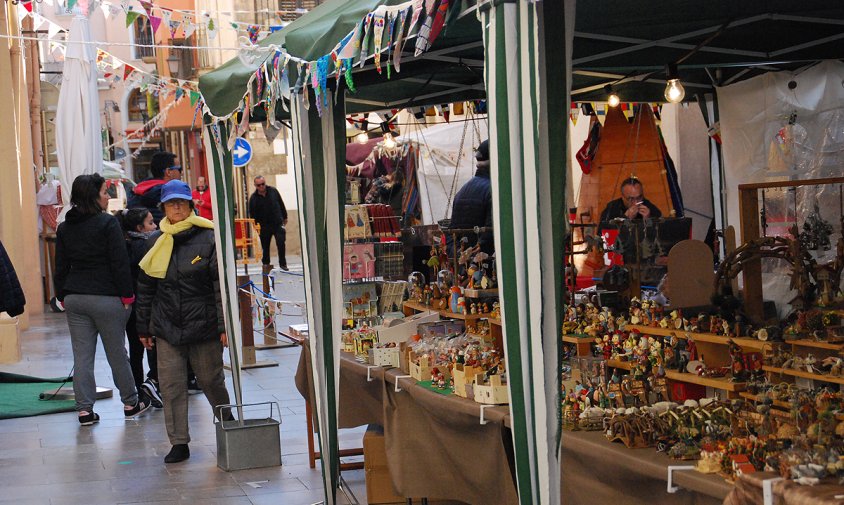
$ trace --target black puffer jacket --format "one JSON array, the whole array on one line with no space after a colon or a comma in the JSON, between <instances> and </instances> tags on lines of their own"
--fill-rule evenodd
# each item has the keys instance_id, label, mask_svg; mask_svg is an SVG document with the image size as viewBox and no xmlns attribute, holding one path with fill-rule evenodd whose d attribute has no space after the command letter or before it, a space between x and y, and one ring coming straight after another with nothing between
<instances>
[{"instance_id":1,"label":"black puffer jacket","mask_svg":"<svg viewBox=\"0 0 844 505\"><path fill-rule=\"evenodd\" d=\"M13 265L1 241L0 243L0 313L7 312L9 316L14 317L23 313L26 300L21 286Z\"/></svg>"},{"instance_id":2,"label":"black puffer jacket","mask_svg":"<svg viewBox=\"0 0 844 505\"><path fill-rule=\"evenodd\" d=\"M123 232L117 219L108 213L84 214L74 207L67 213L65 221L58 226L56 241L56 270L54 276L54 282L58 300L63 301L66 294L81 294L111 296L131 298L134 292L129 263Z\"/></svg>"},{"instance_id":3,"label":"black puffer jacket","mask_svg":"<svg viewBox=\"0 0 844 505\"><path fill-rule=\"evenodd\" d=\"M493 214L491 182L489 172L485 170L478 169L475 176L466 183L454 197L450 227L454 229L472 229L476 227L493 227ZM474 234L467 235L469 242L468 246L473 246L477 241L484 252L491 254L494 248L494 237L492 232L488 231L480 234L476 239ZM449 235L449 248L451 240L451 235Z\"/></svg>"},{"instance_id":4,"label":"black puffer jacket","mask_svg":"<svg viewBox=\"0 0 844 505\"><path fill-rule=\"evenodd\" d=\"M195 226L174 236L174 247L169 266L164 279L155 279L140 271L136 304L137 330L139 335L162 338L172 345L181 345L219 338L219 334L225 331L218 271L214 231ZM162 232L156 232L146 243L150 249Z\"/></svg>"}]
</instances>

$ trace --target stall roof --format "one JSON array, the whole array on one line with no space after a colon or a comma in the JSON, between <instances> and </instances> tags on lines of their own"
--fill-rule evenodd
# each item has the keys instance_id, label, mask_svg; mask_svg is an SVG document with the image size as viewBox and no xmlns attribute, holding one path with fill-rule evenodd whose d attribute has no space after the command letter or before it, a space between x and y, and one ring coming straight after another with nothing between
<instances>
[{"instance_id":1,"label":"stall roof","mask_svg":"<svg viewBox=\"0 0 844 505\"><path fill-rule=\"evenodd\" d=\"M578 0L573 51L572 101L603 101L606 97L604 85L612 82L624 101L662 101L666 63L679 62L679 72L689 98L698 93L712 91L715 84L727 84L773 70L795 70L824 59L844 59L844 4L822 0L710 0L706 2L691 0L632 2L625 0ZM412 57L412 39L405 50L400 73L393 69L389 79L383 61L380 75L371 63L355 69L354 80L358 92L347 94L347 112L361 112L484 97L482 29L473 8L475 0L461 0L451 11L445 32L436 40L430 52ZM368 12L381 5L397 5L402 0L329 0L263 41L260 45L282 45L290 54L311 61L331 52L334 47ZM246 90L246 84L257 66L248 67L236 59L201 77L199 86L213 114L226 115L236 108Z\"/></svg>"}]
</instances>

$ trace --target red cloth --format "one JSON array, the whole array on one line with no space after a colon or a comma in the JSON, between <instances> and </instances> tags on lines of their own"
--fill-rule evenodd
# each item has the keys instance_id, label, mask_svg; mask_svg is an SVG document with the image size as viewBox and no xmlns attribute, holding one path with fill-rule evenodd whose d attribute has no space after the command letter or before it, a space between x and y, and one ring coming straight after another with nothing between
<instances>
[{"instance_id":1,"label":"red cloth","mask_svg":"<svg viewBox=\"0 0 844 505\"><path fill-rule=\"evenodd\" d=\"M192 191L192 197L196 203L196 206L199 216L211 220L213 219L213 211L212 207L211 194L210 190L207 189L201 193L197 190Z\"/></svg>"}]
</instances>

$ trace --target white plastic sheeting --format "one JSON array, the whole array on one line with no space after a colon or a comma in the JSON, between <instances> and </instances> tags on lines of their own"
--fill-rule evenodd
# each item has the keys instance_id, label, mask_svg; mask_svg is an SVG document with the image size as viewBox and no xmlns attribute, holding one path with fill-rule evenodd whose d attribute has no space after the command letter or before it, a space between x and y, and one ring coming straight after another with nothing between
<instances>
[{"instance_id":1,"label":"white plastic sheeting","mask_svg":"<svg viewBox=\"0 0 844 505\"><path fill-rule=\"evenodd\" d=\"M408 127L406 134L398 138L397 141L414 142L419 146L419 161L417 169L417 175L423 219L423 224L434 224L443 219L451 217L451 205L453 197L467 181L473 177L475 170L474 150L480 142L488 138L488 132L486 116L476 116L477 120L443 123L425 128ZM463 150L459 149L463 138Z\"/></svg>"},{"instance_id":2,"label":"white plastic sheeting","mask_svg":"<svg viewBox=\"0 0 844 505\"><path fill-rule=\"evenodd\" d=\"M717 89L718 97L726 184L727 222L740 231L738 185L743 183L809 179L844 176L844 62L826 61L800 71L771 73ZM833 226L832 250L814 250L813 255L821 261L829 260L841 231L840 226L842 189L838 186L811 186L792 190L766 190L763 195L768 235L783 235L795 222L801 227L817 206L821 217ZM777 301L781 314L789 308L785 305L794 295L788 291L788 283L781 282L787 267L778 262L771 261L763 265L765 298Z\"/></svg>"}]
</instances>

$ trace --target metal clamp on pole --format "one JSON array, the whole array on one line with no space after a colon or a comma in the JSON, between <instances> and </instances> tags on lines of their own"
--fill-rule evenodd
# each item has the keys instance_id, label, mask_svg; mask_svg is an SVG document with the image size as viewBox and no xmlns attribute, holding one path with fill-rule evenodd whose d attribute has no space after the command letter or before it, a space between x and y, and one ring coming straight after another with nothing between
<instances>
[{"instance_id":1,"label":"metal clamp on pole","mask_svg":"<svg viewBox=\"0 0 844 505\"><path fill-rule=\"evenodd\" d=\"M766 479L762 481L763 497L763 505L774 505L773 494L773 489L772 487L775 482L782 481L784 478L772 478L770 479Z\"/></svg>"},{"instance_id":2,"label":"metal clamp on pole","mask_svg":"<svg viewBox=\"0 0 844 505\"><path fill-rule=\"evenodd\" d=\"M672 494L677 492L681 488L678 486L673 486L673 472L683 470L694 470L696 466L692 465L669 465L667 469L667 492Z\"/></svg>"},{"instance_id":3,"label":"metal clamp on pole","mask_svg":"<svg viewBox=\"0 0 844 505\"><path fill-rule=\"evenodd\" d=\"M374 377L371 376L371 370L375 368L381 368L380 366L370 365L371 366L367 366L367 382L370 382L374 380Z\"/></svg>"},{"instance_id":4,"label":"metal clamp on pole","mask_svg":"<svg viewBox=\"0 0 844 505\"><path fill-rule=\"evenodd\" d=\"M481 406L480 404L480 425L485 425L489 422L488 421L485 417L485 412L486 408L493 407L496 405L486 405L482 404Z\"/></svg>"},{"instance_id":5,"label":"metal clamp on pole","mask_svg":"<svg viewBox=\"0 0 844 505\"><path fill-rule=\"evenodd\" d=\"M395 392L399 392L402 390L399 384L400 379L407 378L413 378L409 375L399 375L395 377L395 389L394 387Z\"/></svg>"}]
</instances>

